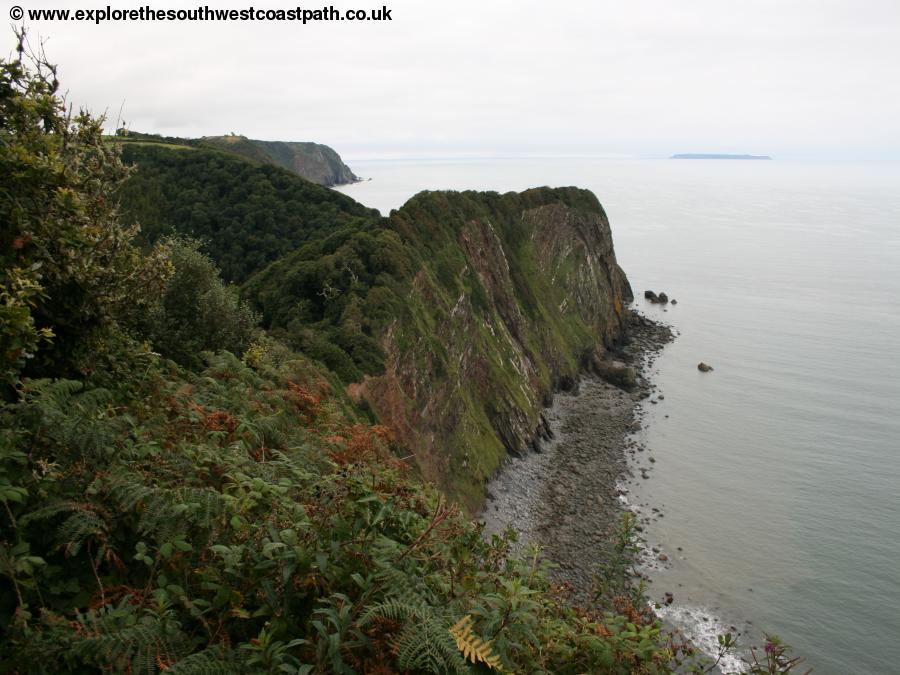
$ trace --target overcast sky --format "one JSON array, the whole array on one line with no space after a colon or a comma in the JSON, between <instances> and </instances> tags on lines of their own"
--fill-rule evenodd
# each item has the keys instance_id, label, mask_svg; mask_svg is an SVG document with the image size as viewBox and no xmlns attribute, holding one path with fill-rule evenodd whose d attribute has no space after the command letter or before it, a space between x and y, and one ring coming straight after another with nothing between
<instances>
[{"instance_id":1,"label":"overcast sky","mask_svg":"<svg viewBox=\"0 0 900 675\"><path fill-rule=\"evenodd\" d=\"M518 0L334 0L338 9L379 7L386 1L393 12L391 22L279 23L120 22L103 24L25 21L33 38L44 36L49 57L57 63L71 101L115 118L124 101L124 118L132 129L186 137L234 132L261 139L314 140L332 145L346 158L463 154L658 155L692 151L760 153L785 157L900 158L900 0L600 0L571 2ZM109 0L5 0L31 7L137 7L146 3ZM217 7L295 7L278 0L248 0L243 3L206 1ZM197 6L175 0L146 0L156 9Z\"/></svg>"}]
</instances>

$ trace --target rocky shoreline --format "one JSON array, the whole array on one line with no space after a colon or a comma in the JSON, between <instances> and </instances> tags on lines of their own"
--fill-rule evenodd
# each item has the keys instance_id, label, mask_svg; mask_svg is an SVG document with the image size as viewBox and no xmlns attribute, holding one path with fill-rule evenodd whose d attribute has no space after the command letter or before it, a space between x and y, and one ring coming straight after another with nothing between
<instances>
[{"instance_id":1,"label":"rocky shoreline","mask_svg":"<svg viewBox=\"0 0 900 675\"><path fill-rule=\"evenodd\" d=\"M635 471L630 468L629 456L646 458L645 449L631 437L641 426L640 402L653 396L655 388L649 378L652 365L664 346L674 338L673 329L633 312L624 344L613 357L628 369L633 367L633 382L622 383L621 366L610 369L598 364L571 391L558 393L544 415L546 421L530 450L521 456L509 458L486 486L486 503L481 515L487 535L501 532L511 526L518 532L518 546L539 545L544 555L558 565L554 573L557 581L570 583L578 601L591 586L597 562L611 532L617 528L626 507L626 482L635 477ZM652 469L653 458L647 458L647 466L634 466L644 479Z\"/></svg>"}]
</instances>

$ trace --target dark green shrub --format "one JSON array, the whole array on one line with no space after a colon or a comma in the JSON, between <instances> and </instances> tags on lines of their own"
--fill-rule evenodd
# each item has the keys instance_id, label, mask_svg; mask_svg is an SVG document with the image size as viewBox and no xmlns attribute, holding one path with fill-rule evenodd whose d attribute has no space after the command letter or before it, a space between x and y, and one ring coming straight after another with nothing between
<instances>
[{"instance_id":1,"label":"dark green shrub","mask_svg":"<svg viewBox=\"0 0 900 675\"><path fill-rule=\"evenodd\" d=\"M200 352L228 350L235 354L242 354L249 344L260 317L239 299L237 289L224 283L219 276L218 269L209 257L201 251L199 242L181 239L166 240L173 271L165 286L160 299L139 322L140 327L150 340L154 350L184 366L195 367L200 364Z\"/></svg>"},{"instance_id":2,"label":"dark green shrub","mask_svg":"<svg viewBox=\"0 0 900 675\"><path fill-rule=\"evenodd\" d=\"M124 361L138 348L123 335L119 324L125 314L143 311L155 298L168 273L164 250L158 249L147 256L131 244L135 231L120 226L115 210L114 190L128 176L116 150L102 140L102 121L82 112L72 116L58 92L55 66L25 51L23 33L13 60L0 60L0 174L3 180L0 203L0 384L13 385L23 371L32 376L85 374L101 365Z\"/></svg>"}]
</instances>

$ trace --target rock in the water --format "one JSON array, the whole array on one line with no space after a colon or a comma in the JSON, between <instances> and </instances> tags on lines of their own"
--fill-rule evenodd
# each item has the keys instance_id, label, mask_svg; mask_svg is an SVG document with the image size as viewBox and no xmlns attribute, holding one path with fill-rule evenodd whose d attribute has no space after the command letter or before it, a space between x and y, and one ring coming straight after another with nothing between
<instances>
[{"instance_id":1,"label":"rock in the water","mask_svg":"<svg viewBox=\"0 0 900 675\"><path fill-rule=\"evenodd\" d=\"M666 304L669 302L669 298L665 292L661 292L657 295L654 291L650 290L646 290L644 294L645 299L655 304Z\"/></svg>"},{"instance_id":2,"label":"rock in the water","mask_svg":"<svg viewBox=\"0 0 900 675\"><path fill-rule=\"evenodd\" d=\"M672 306L673 305L677 305L677 300L673 298L671 301Z\"/></svg>"},{"instance_id":3,"label":"rock in the water","mask_svg":"<svg viewBox=\"0 0 900 675\"><path fill-rule=\"evenodd\" d=\"M697 367L699 371L704 372L709 372L714 370L712 366L709 365L704 362L700 362Z\"/></svg>"}]
</instances>

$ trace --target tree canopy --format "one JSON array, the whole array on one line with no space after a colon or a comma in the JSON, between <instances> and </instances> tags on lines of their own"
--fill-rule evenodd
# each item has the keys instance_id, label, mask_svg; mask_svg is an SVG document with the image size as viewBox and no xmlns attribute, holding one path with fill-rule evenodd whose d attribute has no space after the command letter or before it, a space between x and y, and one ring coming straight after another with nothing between
<instances>
[{"instance_id":1,"label":"tree canopy","mask_svg":"<svg viewBox=\"0 0 900 675\"><path fill-rule=\"evenodd\" d=\"M142 241L151 243L166 235L181 234L203 241L207 251L219 267L225 280L238 283L310 240L323 237L342 227L356 226L379 219L378 214L342 194L312 183L281 168L253 163L220 151L199 148L181 151L163 143L146 144L124 143L122 147L122 157L126 165L135 165L133 175L119 187L123 221L140 224Z\"/></svg>"}]
</instances>

